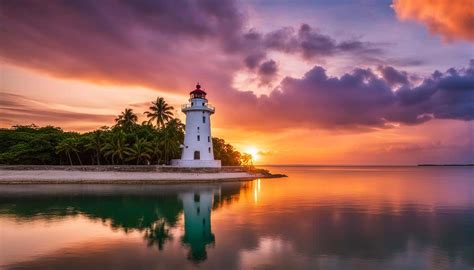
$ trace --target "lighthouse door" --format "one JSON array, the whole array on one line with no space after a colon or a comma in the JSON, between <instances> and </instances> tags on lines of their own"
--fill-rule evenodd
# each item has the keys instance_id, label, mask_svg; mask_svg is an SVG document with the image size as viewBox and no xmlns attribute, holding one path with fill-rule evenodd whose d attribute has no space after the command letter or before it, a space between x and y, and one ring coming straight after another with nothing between
<instances>
[{"instance_id":1,"label":"lighthouse door","mask_svg":"<svg viewBox=\"0 0 474 270\"><path fill-rule=\"evenodd\" d=\"M194 154L194 160L199 160L200 158L200 151L195 151Z\"/></svg>"}]
</instances>

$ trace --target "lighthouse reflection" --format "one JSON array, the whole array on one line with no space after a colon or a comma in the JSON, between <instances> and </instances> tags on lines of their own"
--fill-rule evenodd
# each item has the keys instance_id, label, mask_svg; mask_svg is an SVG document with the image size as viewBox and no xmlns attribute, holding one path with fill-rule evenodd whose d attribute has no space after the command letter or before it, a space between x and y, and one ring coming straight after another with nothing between
<instances>
[{"instance_id":1,"label":"lighthouse reflection","mask_svg":"<svg viewBox=\"0 0 474 270\"><path fill-rule=\"evenodd\" d=\"M214 195L219 190L210 189L205 190L185 192L179 195L183 202L184 218L184 223L185 233L181 241L190 247L188 258L194 261L201 261L207 258L206 246L215 244L215 237L211 230L211 213Z\"/></svg>"}]
</instances>

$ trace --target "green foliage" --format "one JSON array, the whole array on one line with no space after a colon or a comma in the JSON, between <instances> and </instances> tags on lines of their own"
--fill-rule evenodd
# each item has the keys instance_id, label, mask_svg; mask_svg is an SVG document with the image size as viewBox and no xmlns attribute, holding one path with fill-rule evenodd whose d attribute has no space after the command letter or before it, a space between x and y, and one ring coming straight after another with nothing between
<instances>
[{"instance_id":1,"label":"green foliage","mask_svg":"<svg viewBox=\"0 0 474 270\"><path fill-rule=\"evenodd\" d=\"M123 130L118 130L116 129L113 133L109 134L107 140L105 144L101 149L101 151L106 158L110 158L111 164L116 164L116 162L123 163L126 154L128 149L128 144L126 143L125 134Z\"/></svg>"},{"instance_id":2,"label":"green foliage","mask_svg":"<svg viewBox=\"0 0 474 270\"><path fill-rule=\"evenodd\" d=\"M169 164L171 159L180 158L181 152L181 146L184 140L184 126L179 119L173 118L172 107L167 104L162 97L151 103L150 112L145 113L150 120L141 124L137 124L138 118L132 109L125 109L116 119L116 123L112 128L102 127L96 130L82 134L74 132L65 132L60 128L51 126L39 127L34 125L16 126L0 129L0 164L16 165L20 164L29 165L82 165L135 164ZM223 165L229 165L233 166L241 164L241 154L223 140L213 137L214 154L216 159L220 159Z\"/></svg>"},{"instance_id":3,"label":"green foliage","mask_svg":"<svg viewBox=\"0 0 474 270\"><path fill-rule=\"evenodd\" d=\"M168 122L173 119L173 114L172 109L173 111L174 107L168 105L164 99L165 98L159 97L158 96L157 100L152 102L152 106L148 107L150 111L146 111L144 114L149 118L148 123L152 124L155 120L156 124L157 129L158 128L162 127Z\"/></svg>"},{"instance_id":4,"label":"green foliage","mask_svg":"<svg viewBox=\"0 0 474 270\"><path fill-rule=\"evenodd\" d=\"M73 165L73 161L71 157L72 154L76 154L78 161L82 166L82 162L78 154L79 153L79 149L78 144L79 146L79 141L78 137L71 137L63 140L59 142L59 143L56 147L56 153L60 154L62 153L66 155L67 155L70 165Z\"/></svg>"},{"instance_id":5,"label":"green foliage","mask_svg":"<svg viewBox=\"0 0 474 270\"><path fill-rule=\"evenodd\" d=\"M0 164L42 164L46 165L57 164L60 162L60 156L56 152L56 147L62 140L76 135L76 133L64 132L59 128L49 126L43 127L39 127L32 125L27 126L15 126L10 129L0 129Z\"/></svg>"},{"instance_id":6,"label":"green foliage","mask_svg":"<svg viewBox=\"0 0 474 270\"><path fill-rule=\"evenodd\" d=\"M221 160L222 165L231 166L236 166L241 165L241 153L235 150L235 149L232 145L228 144L222 139L216 138L212 139L213 143L214 155L215 159Z\"/></svg>"},{"instance_id":7,"label":"green foliage","mask_svg":"<svg viewBox=\"0 0 474 270\"><path fill-rule=\"evenodd\" d=\"M140 161L149 162L151 159L151 155L153 152L153 150L151 146L151 142L148 142L146 139L142 138L141 139L137 138L134 144L130 148L126 150L126 154L128 155L127 161L134 160L136 160L136 165L140 165Z\"/></svg>"},{"instance_id":8,"label":"green foliage","mask_svg":"<svg viewBox=\"0 0 474 270\"><path fill-rule=\"evenodd\" d=\"M137 115L134 113L132 109L127 108L115 119L116 125L113 127L116 128L121 129L128 132L132 131L134 127L136 127L138 119Z\"/></svg>"}]
</instances>

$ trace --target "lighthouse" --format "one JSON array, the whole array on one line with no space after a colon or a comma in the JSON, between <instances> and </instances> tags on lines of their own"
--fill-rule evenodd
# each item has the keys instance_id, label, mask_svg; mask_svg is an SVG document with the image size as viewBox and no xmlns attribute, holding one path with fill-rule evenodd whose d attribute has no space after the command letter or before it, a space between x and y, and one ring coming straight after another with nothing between
<instances>
[{"instance_id":1,"label":"lighthouse","mask_svg":"<svg viewBox=\"0 0 474 270\"><path fill-rule=\"evenodd\" d=\"M199 84L197 84L195 90L191 91L190 94L189 103L182 105L182 112L186 114L185 136L181 159L172 160L172 165L182 167L208 167L217 168L221 167L221 161L214 159L211 131L211 115L215 113L215 108L209 104L206 98L206 93Z\"/></svg>"}]
</instances>

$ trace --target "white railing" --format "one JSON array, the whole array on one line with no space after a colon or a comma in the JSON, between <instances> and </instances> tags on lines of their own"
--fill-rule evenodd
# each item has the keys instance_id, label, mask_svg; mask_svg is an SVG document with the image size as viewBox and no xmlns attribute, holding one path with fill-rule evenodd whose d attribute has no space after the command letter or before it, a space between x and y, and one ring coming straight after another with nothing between
<instances>
[{"instance_id":1,"label":"white railing","mask_svg":"<svg viewBox=\"0 0 474 270\"><path fill-rule=\"evenodd\" d=\"M215 107L214 106L210 104L206 104L206 107L210 109L210 110L214 112L215 111Z\"/></svg>"},{"instance_id":2,"label":"white railing","mask_svg":"<svg viewBox=\"0 0 474 270\"><path fill-rule=\"evenodd\" d=\"M181 107L182 110L189 109L193 107L193 108L198 109L206 108L212 111L213 112L215 111L215 107L213 105L209 104L208 103L203 106L191 105L191 103L186 103L188 104L183 104Z\"/></svg>"},{"instance_id":3,"label":"white railing","mask_svg":"<svg viewBox=\"0 0 474 270\"><path fill-rule=\"evenodd\" d=\"M181 105L181 109L184 109L191 108L191 104L189 103Z\"/></svg>"}]
</instances>

